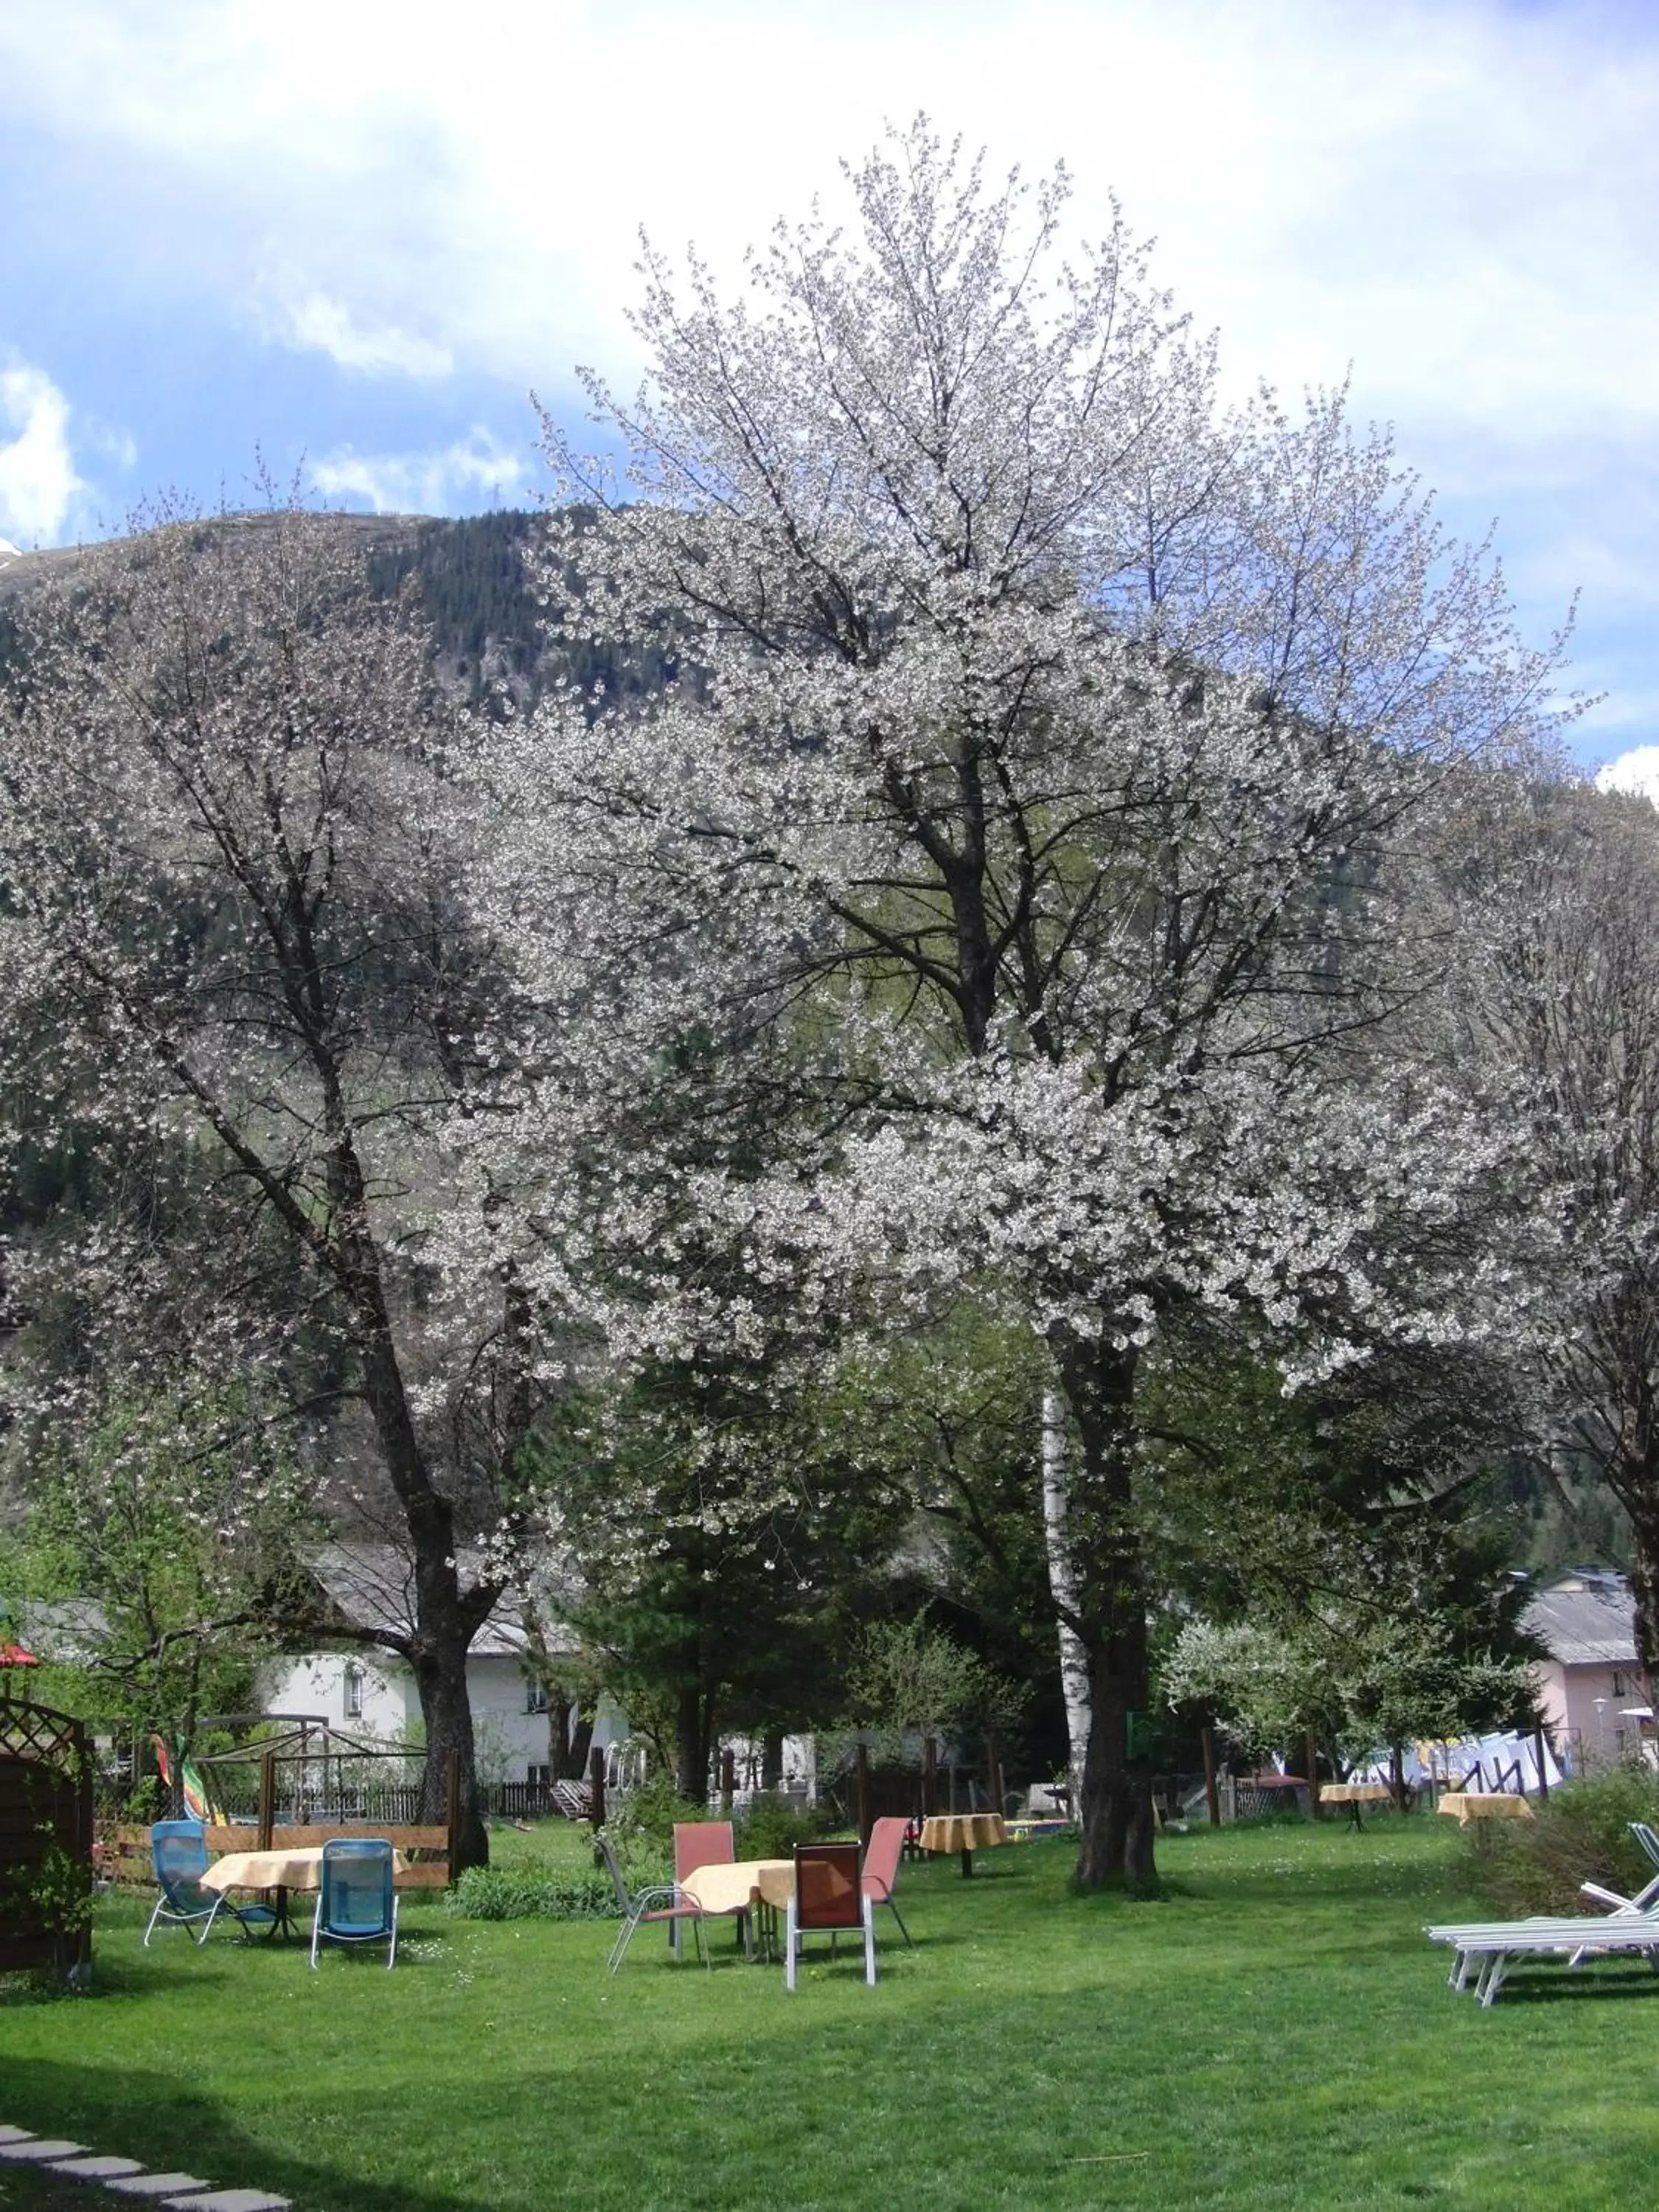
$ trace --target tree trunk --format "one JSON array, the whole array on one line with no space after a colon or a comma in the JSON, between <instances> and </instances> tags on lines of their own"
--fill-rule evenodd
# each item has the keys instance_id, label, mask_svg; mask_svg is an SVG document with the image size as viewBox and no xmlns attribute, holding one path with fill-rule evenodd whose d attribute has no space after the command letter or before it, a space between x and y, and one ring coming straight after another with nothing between
<instances>
[{"instance_id":1,"label":"tree trunk","mask_svg":"<svg viewBox=\"0 0 1659 2212\"><path fill-rule=\"evenodd\" d=\"M1635 1650L1650 1691L1659 1689L1659 1443L1644 1450L1651 1431L1646 1420L1632 1422L1631 1449L1615 1469L1618 1479L1611 1484L1630 1517L1632 1534L1632 1580Z\"/></svg>"},{"instance_id":2,"label":"tree trunk","mask_svg":"<svg viewBox=\"0 0 1659 2212\"><path fill-rule=\"evenodd\" d=\"M680 1797L689 1803L705 1806L708 1801L711 1730L708 1726L708 1715L698 1684L684 1684L677 1692L675 1732L676 1756L676 1787Z\"/></svg>"},{"instance_id":3,"label":"tree trunk","mask_svg":"<svg viewBox=\"0 0 1659 2212\"><path fill-rule=\"evenodd\" d=\"M781 1788L784 1773L784 1736L782 1731L768 1731L763 1738L761 1775L761 1787L763 1791L775 1792Z\"/></svg>"},{"instance_id":4,"label":"tree trunk","mask_svg":"<svg viewBox=\"0 0 1659 2212\"><path fill-rule=\"evenodd\" d=\"M1633 1628L1638 1656L1650 1690L1659 1687L1659 1509L1632 1518L1634 1540L1632 1579L1634 1611Z\"/></svg>"},{"instance_id":5,"label":"tree trunk","mask_svg":"<svg viewBox=\"0 0 1659 2212\"><path fill-rule=\"evenodd\" d=\"M417 1815L422 1823L441 1823L446 1816L447 1762L452 1753L459 1758L462 1798L460 1863L451 1868L452 1878L469 1866L489 1864L489 1832L480 1811L476 1779L473 1725L466 1680L466 1654L471 1634L464 1632L441 1638L428 1635L414 1656L414 1669L426 1733L426 1753Z\"/></svg>"},{"instance_id":6,"label":"tree trunk","mask_svg":"<svg viewBox=\"0 0 1659 2212\"><path fill-rule=\"evenodd\" d=\"M1079 1808L1081 1838L1076 1878L1080 1887L1150 1888L1156 1881L1153 1845L1155 1828L1150 1762L1131 1739L1131 1715L1146 1716L1150 1698L1145 1574L1133 1516L1133 1404L1138 1357L1135 1348L1086 1342L1067 1335L1054 1343L1057 1365L1079 1439L1079 1462L1069 1487L1067 1524L1078 1590L1077 1627L1087 1662L1091 1712Z\"/></svg>"},{"instance_id":7,"label":"tree trunk","mask_svg":"<svg viewBox=\"0 0 1659 2212\"><path fill-rule=\"evenodd\" d=\"M587 1770L596 1717L596 1709L592 1707L578 1707L569 1741L568 1763L565 1771L572 1777L581 1778Z\"/></svg>"},{"instance_id":8,"label":"tree trunk","mask_svg":"<svg viewBox=\"0 0 1659 2212\"><path fill-rule=\"evenodd\" d=\"M1073 1621L1081 1612L1076 1561L1073 1555L1068 1526L1069 1493L1066 1465L1067 1435L1065 1405L1058 1392L1045 1392L1042 1401L1042 1497L1048 1583L1057 1608L1060 1671L1068 1736L1073 1808L1079 1806L1091 1723L1088 1658Z\"/></svg>"},{"instance_id":9,"label":"tree trunk","mask_svg":"<svg viewBox=\"0 0 1659 2212\"><path fill-rule=\"evenodd\" d=\"M556 1689L550 1692L548 1702L549 1748L549 1780L555 1782L569 1778L573 1771L570 1763L570 1736L573 1700L562 1692Z\"/></svg>"}]
</instances>

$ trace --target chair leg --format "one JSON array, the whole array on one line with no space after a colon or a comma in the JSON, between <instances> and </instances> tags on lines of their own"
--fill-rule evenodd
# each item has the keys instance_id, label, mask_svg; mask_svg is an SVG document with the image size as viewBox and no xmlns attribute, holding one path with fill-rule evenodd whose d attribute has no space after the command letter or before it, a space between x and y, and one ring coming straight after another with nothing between
<instances>
[{"instance_id":1,"label":"chair leg","mask_svg":"<svg viewBox=\"0 0 1659 2212\"><path fill-rule=\"evenodd\" d=\"M900 1929L907 1948L915 1948L894 1899L890 1895L883 1900L892 1912Z\"/></svg>"},{"instance_id":2,"label":"chair leg","mask_svg":"<svg viewBox=\"0 0 1659 2212\"><path fill-rule=\"evenodd\" d=\"M877 1980L877 1972L874 1926L874 1900L866 1896L862 1899L866 1960L866 1979L867 1986L875 1987Z\"/></svg>"},{"instance_id":3,"label":"chair leg","mask_svg":"<svg viewBox=\"0 0 1659 2212\"><path fill-rule=\"evenodd\" d=\"M394 1891L392 1899L391 1928L388 1962L388 1972L394 1966L397 1945L398 1899Z\"/></svg>"},{"instance_id":4,"label":"chair leg","mask_svg":"<svg viewBox=\"0 0 1659 2212\"><path fill-rule=\"evenodd\" d=\"M166 1902L165 1898L158 1898L151 1915L143 1939L143 1948L149 1948L153 1932L158 1920L161 1915Z\"/></svg>"},{"instance_id":5,"label":"chair leg","mask_svg":"<svg viewBox=\"0 0 1659 2212\"><path fill-rule=\"evenodd\" d=\"M792 1896L787 1904L786 1912L785 1949L786 1990L791 1992L795 1991L797 1978L797 1933L795 1901Z\"/></svg>"},{"instance_id":6,"label":"chair leg","mask_svg":"<svg viewBox=\"0 0 1659 2212\"><path fill-rule=\"evenodd\" d=\"M613 1944L609 1960L609 1971L613 1975L619 1970L633 1936L640 1923L640 1915L635 1911L626 1918Z\"/></svg>"},{"instance_id":7,"label":"chair leg","mask_svg":"<svg viewBox=\"0 0 1659 2212\"><path fill-rule=\"evenodd\" d=\"M215 1904L208 1911L200 1935L194 1938L198 1948L205 1944L210 1933L211 1928L225 1900L223 1896L216 1897Z\"/></svg>"}]
</instances>

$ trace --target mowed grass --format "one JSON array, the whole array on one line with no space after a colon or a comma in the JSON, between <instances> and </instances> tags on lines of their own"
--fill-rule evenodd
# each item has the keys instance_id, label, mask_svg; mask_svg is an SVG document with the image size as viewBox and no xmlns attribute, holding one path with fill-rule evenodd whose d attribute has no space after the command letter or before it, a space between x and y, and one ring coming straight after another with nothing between
<instances>
[{"instance_id":1,"label":"mowed grass","mask_svg":"<svg viewBox=\"0 0 1659 2212\"><path fill-rule=\"evenodd\" d=\"M854 1946L811 1964L792 1999L778 1970L744 1964L722 1926L713 1972L671 1966L661 1935L645 1932L617 1979L604 1972L611 1925L457 1922L425 1899L406 1910L398 1964L333 1953L313 1975L303 1947L246 1947L218 1935L199 1953L176 1930L143 1952L138 1902L108 1904L97 1927L95 1995L0 2003L0 2118L292 2197L300 2212L532 2212L561 2205L639 2212L926 2204L933 2212L994 2206L1185 2208L1452 2206L1629 2209L1659 2198L1659 1976L1630 1962L1523 1968L1490 2014L1446 1989L1447 1955L1421 1939L1425 1919L1477 1915L1457 1835L1425 1818L1367 1826L1239 1829L1161 1839L1167 1895L1155 1903L1071 1894L1069 1845L1043 1841L982 1855L972 1883L947 1859L904 1869L899 1894L918 1948L907 1953L884 1913L878 1988L866 1990ZM0 2207L65 2202L66 2191L0 2177Z\"/></svg>"}]
</instances>

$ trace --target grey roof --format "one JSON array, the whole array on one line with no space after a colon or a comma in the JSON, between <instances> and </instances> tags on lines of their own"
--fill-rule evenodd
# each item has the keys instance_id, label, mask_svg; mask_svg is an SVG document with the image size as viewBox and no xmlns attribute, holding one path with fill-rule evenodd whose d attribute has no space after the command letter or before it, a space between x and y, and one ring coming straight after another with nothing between
<instances>
[{"instance_id":1,"label":"grey roof","mask_svg":"<svg viewBox=\"0 0 1659 2212\"><path fill-rule=\"evenodd\" d=\"M1565 1665L1634 1665L1637 1661L1633 1600L1628 1578L1609 1570L1578 1569L1562 1574L1534 1595L1522 1615L1522 1626L1542 1644L1554 1660Z\"/></svg>"},{"instance_id":2,"label":"grey roof","mask_svg":"<svg viewBox=\"0 0 1659 2212\"><path fill-rule=\"evenodd\" d=\"M34 1656L44 1662L82 1665L96 1656L107 1641L108 1629L104 1609L90 1598L55 1601L23 1600L13 1608L20 1640Z\"/></svg>"}]
</instances>

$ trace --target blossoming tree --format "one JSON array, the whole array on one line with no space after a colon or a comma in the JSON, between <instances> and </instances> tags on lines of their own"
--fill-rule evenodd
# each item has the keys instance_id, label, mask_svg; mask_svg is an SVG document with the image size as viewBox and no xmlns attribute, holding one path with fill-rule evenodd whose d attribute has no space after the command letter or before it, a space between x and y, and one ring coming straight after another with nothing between
<instances>
[{"instance_id":1,"label":"blossoming tree","mask_svg":"<svg viewBox=\"0 0 1659 2212\"><path fill-rule=\"evenodd\" d=\"M601 905L628 956L612 996L622 1030L720 1038L736 1071L757 1037L772 1037L767 1078L806 1135L760 1174L708 1158L681 1176L658 1236L734 1239L758 1289L787 1280L809 1310L920 1310L963 1280L1036 1331L1051 1358L1069 1464L1049 1503L1059 1609L1088 1680L1080 1879L1144 1881L1153 1865L1150 1777L1130 1719L1148 1703L1146 1596L1138 1533L1137 1373L1164 1317L1188 1301L1254 1313L1316 1364L1352 1356L1353 1313L1403 1330L1448 1328L1478 1274L1455 1231L1460 1196L1491 1154L1430 1085L1407 1086L1361 1040L1425 981L1431 962L1402 896L1455 765L1525 741L1550 661L1517 648L1489 564L1444 541L1382 439L1350 434L1339 395L1290 420L1267 398L1230 412L1217 403L1213 354L1175 317L1122 228L1069 262L1060 257L1065 179L994 191L922 122L851 175L857 227L781 228L734 303L694 259L684 292L648 250L640 324L655 380L631 406L592 385L596 412L629 459L620 485L548 425L562 489L587 512L550 526L544 574L553 619L574 638L651 640L678 656L682 680L647 712L567 696L508 734L495 769L498 837L485 896L528 975L553 979ZM743 1335L741 1299L716 1324Z\"/></svg>"},{"instance_id":2,"label":"blossoming tree","mask_svg":"<svg viewBox=\"0 0 1659 2212\"><path fill-rule=\"evenodd\" d=\"M1559 1229L1534 1260L1547 1290L1552 1326L1529 1333L1518 1358L1540 1450L1595 1472L1629 1516L1638 1648L1649 1674L1659 1680L1659 954L1653 924L1659 897L1659 816L1645 798L1600 793L1568 775L1524 788L1486 791L1468 826L1464 864L1449 880L1468 954L1446 1048L1471 1088L1484 1088L1524 1132L1536 1165L1540 1206Z\"/></svg>"},{"instance_id":3,"label":"blossoming tree","mask_svg":"<svg viewBox=\"0 0 1659 2212\"><path fill-rule=\"evenodd\" d=\"M426 1724L428 1813L440 1812L447 1759L459 1757L470 1803L474 1752L465 1658L508 1571L499 1544L471 1571L463 1547L513 1533L515 1457L550 1370L548 1334L516 1292L497 1197L447 1140L513 1030L514 999L457 896L465 842L477 833L449 773L459 726L435 690L423 635L365 590L358 551L332 519L278 505L264 514L209 522L164 511L142 536L97 551L17 609L24 653L0 703L0 965L11 1016L0 1051L24 1146L78 1145L92 1197L9 1252L11 1304L57 1352L14 1373L34 1389L22 1413L60 1434L100 1407L177 1386L281 1419L319 1477L331 1518L389 1528L410 1563L412 1620L369 1631L410 1665ZM466 1848L487 1848L475 1814Z\"/></svg>"}]
</instances>

